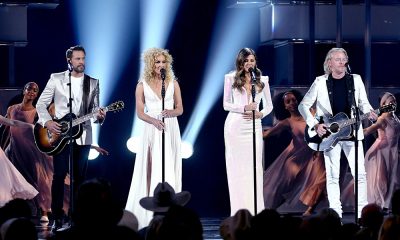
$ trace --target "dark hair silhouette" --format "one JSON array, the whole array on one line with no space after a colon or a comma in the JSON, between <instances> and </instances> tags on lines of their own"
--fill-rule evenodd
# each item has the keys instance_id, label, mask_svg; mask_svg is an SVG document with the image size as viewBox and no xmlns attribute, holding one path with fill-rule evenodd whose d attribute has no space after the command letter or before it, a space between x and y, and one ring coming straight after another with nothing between
<instances>
[{"instance_id":1,"label":"dark hair silhouette","mask_svg":"<svg viewBox=\"0 0 400 240\"><path fill-rule=\"evenodd\" d=\"M303 98L303 96L300 92L300 91L293 89L290 90L285 92L278 93L273 99L273 109L276 119L280 121L290 117L290 115L289 111L285 109L284 98L284 96L290 93L294 95L298 102L299 104Z\"/></svg>"}]
</instances>

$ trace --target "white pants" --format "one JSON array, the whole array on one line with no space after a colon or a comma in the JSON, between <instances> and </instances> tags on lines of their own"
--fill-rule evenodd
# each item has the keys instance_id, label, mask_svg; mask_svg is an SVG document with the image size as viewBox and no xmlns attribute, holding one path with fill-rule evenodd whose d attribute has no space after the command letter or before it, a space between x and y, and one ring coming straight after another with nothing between
<instances>
[{"instance_id":1,"label":"white pants","mask_svg":"<svg viewBox=\"0 0 400 240\"><path fill-rule=\"evenodd\" d=\"M334 148L328 151L324 152L324 156L326 172L326 185L329 203L329 207L333 209L342 217L342 207L340 199L340 188L339 183L341 150L343 149L345 155L348 161L353 177L355 176L355 143L352 141L339 141ZM358 214L358 219L361 215L361 212L363 207L367 204L367 193L366 174L364 162L364 157L363 146L361 140L358 143Z\"/></svg>"}]
</instances>

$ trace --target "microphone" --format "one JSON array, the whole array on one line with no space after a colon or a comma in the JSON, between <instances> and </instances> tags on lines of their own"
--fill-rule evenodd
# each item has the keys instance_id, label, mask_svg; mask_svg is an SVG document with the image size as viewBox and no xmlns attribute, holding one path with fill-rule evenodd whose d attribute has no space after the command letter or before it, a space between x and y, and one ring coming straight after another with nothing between
<instances>
[{"instance_id":1,"label":"microphone","mask_svg":"<svg viewBox=\"0 0 400 240\"><path fill-rule=\"evenodd\" d=\"M252 86L251 90L253 102L255 101L255 88L256 78L255 73L253 68L249 68L248 70L250 74L251 78L251 86ZM254 110L253 111L254 113Z\"/></svg>"},{"instance_id":2,"label":"microphone","mask_svg":"<svg viewBox=\"0 0 400 240\"><path fill-rule=\"evenodd\" d=\"M68 62L68 68L69 72L72 72L73 70L73 66L70 60L66 61Z\"/></svg>"},{"instance_id":3,"label":"microphone","mask_svg":"<svg viewBox=\"0 0 400 240\"><path fill-rule=\"evenodd\" d=\"M348 74L351 74L352 73L349 63L347 63L345 64Z\"/></svg>"},{"instance_id":4,"label":"microphone","mask_svg":"<svg viewBox=\"0 0 400 240\"><path fill-rule=\"evenodd\" d=\"M251 76L252 84L253 86L255 84L256 80L256 78L255 73L253 68L249 68L248 70Z\"/></svg>"},{"instance_id":5,"label":"microphone","mask_svg":"<svg viewBox=\"0 0 400 240\"><path fill-rule=\"evenodd\" d=\"M161 79L164 81L166 77L165 69L163 67L161 70L160 68Z\"/></svg>"},{"instance_id":6,"label":"microphone","mask_svg":"<svg viewBox=\"0 0 400 240\"><path fill-rule=\"evenodd\" d=\"M161 92L162 99L166 98L165 97L165 79L166 77L165 70L163 67L161 70L160 68L160 73L162 81L162 85Z\"/></svg>"}]
</instances>

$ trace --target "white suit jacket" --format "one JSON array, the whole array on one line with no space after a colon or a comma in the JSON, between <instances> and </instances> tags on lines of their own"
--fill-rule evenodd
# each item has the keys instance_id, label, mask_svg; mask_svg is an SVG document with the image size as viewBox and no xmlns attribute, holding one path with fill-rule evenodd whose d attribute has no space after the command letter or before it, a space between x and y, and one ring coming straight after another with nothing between
<instances>
[{"instance_id":1,"label":"white suit jacket","mask_svg":"<svg viewBox=\"0 0 400 240\"><path fill-rule=\"evenodd\" d=\"M51 74L50 78L47 84L39 98L36 107L39 118L38 122L43 126L44 126L46 122L52 119L48 111L48 107L52 102L54 98L55 106L55 116L58 120L63 117L69 113L68 100L69 102L69 70L64 72L56 73ZM86 74L85 77L90 79L90 88L89 95L87 99L87 104L88 108L86 111L81 105L79 112L73 112L78 117L80 117L91 112L99 107L99 80L89 77ZM83 133L81 137L76 140L77 144L82 145L92 145L92 130L91 121L86 121L83 125Z\"/></svg>"},{"instance_id":2,"label":"white suit jacket","mask_svg":"<svg viewBox=\"0 0 400 240\"><path fill-rule=\"evenodd\" d=\"M332 110L328 92L327 85L328 75L323 75L318 77L317 77L299 105L298 108L301 114L305 120L310 129L314 127L318 122L318 117L323 116L327 117L326 115L328 112L332 116ZM368 100L364 85L360 75L352 74L354 81L355 93L356 104L361 112L366 113L370 112L372 108ZM361 123L358 132L358 140L362 140L364 137ZM311 114L310 109L316 102L316 118ZM333 98L337 97L341 97L348 98L347 93L343 93L343 95L333 96ZM356 117L352 109L351 118Z\"/></svg>"}]
</instances>

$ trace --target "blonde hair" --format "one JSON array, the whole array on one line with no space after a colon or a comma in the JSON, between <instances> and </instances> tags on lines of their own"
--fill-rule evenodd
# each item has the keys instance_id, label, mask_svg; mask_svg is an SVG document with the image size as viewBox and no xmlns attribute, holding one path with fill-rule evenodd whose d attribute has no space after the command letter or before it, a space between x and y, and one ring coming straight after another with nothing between
<instances>
[{"instance_id":1,"label":"blonde hair","mask_svg":"<svg viewBox=\"0 0 400 240\"><path fill-rule=\"evenodd\" d=\"M176 79L172 67L173 59L171 55L169 53L167 49L157 48L149 48L142 54L142 58L144 62L144 70L142 74L142 80L147 81L145 82L149 83L155 79L156 75L154 71L155 61L156 63L156 58L161 55L165 57L166 63L166 69L165 67L166 76L165 81L170 82L171 82Z\"/></svg>"},{"instance_id":2,"label":"blonde hair","mask_svg":"<svg viewBox=\"0 0 400 240\"><path fill-rule=\"evenodd\" d=\"M346 51L342 48L332 48L327 54L325 60L323 64L324 72L329 75L332 72L330 68L328 63L332 58L333 53L340 52L344 53L344 54L348 60L348 56Z\"/></svg>"}]
</instances>

